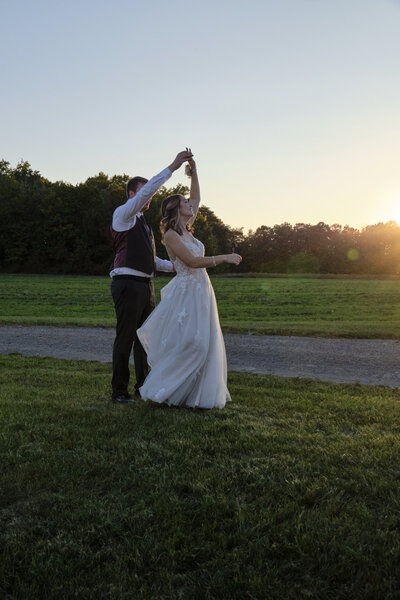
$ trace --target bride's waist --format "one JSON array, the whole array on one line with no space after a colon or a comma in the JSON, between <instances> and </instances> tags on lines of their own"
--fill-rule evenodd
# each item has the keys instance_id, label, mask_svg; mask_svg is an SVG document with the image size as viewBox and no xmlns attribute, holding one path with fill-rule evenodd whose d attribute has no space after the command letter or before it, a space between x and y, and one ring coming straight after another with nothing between
<instances>
[{"instance_id":1,"label":"bride's waist","mask_svg":"<svg viewBox=\"0 0 400 600\"><path fill-rule=\"evenodd\" d=\"M185 278L189 277L192 278L198 279L203 278L206 274L206 269L204 268L200 268L192 269L188 268L184 270L179 270L177 269L176 273L176 277Z\"/></svg>"}]
</instances>

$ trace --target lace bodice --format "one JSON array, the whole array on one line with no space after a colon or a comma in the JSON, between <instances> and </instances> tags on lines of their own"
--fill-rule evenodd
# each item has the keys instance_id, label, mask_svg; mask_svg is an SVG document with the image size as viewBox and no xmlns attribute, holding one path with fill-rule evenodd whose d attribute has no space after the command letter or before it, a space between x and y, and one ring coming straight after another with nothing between
<instances>
[{"instance_id":1,"label":"lace bodice","mask_svg":"<svg viewBox=\"0 0 400 600\"><path fill-rule=\"evenodd\" d=\"M206 268L193 268L189 267L182 261L177 257L172 261L176 270L177 276L188 277L193 277L197 279L202 278L206 272ZM196 256L204 256L204 246L201 241L193 237L191 239L185 238L182 240L183 242L190 252Z\"/></svg>"}]
</instances>

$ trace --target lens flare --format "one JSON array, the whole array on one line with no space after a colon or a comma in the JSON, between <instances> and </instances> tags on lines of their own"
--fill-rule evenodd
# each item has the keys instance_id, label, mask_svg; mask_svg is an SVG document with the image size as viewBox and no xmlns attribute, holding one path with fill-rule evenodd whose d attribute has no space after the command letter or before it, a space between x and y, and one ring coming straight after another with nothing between
<instances>
[{"instance_id":1,"label":"lens flare","mask_svg":"<svg viewBox=\"0 0 400 600\"><path fill-rule=\"evenodd\" d=\"M347 258L352 261L354 261L358 260L359 256L359 252L357 249L351 248L347 250Z\"/></svg>"}]
</instances>

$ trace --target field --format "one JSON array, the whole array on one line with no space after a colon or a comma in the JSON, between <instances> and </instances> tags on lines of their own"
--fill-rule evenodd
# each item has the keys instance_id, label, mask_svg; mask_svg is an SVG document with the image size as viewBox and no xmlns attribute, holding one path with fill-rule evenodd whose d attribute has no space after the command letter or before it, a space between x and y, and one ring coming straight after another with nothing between
<instances>
[{"instance_id":1,"label":"field","mask_svg":"<svg viewBox=\"0 0 400 600\"><path fill-rule=\"evenodd\" d=\"M277 278L216 277L212 279L217 299L222 327L225 332L240 333L295 335L335 337L400 338L400 280L332 278L298 277ZM0 324L20 324L29 325L42 324L60 326L97 326L114 327L115 321L109 286L111 281L106 277L27 275L2 275L0 277ZM155 281L158 298L160 288L169 281L169 277L157 277Z\"/></svg>"},{"instance_id":2,"label":"field","mask_svg":"<svg viewBox=\"0 0 400 600\"><path fill-rule=\"evenodd\" d=\"M110 404L110 366L98 363L0 355L0 597L6 600L71 600L292 600L400 600L400 390L230 373L228 383L233 402L221 411L171 409L141 402L120 407ZM400 280L214 277L213 282L223 328L229 332L364 337L400 337ZM0 324L115 326L108 278L91 277L0 275ZM156 292L169 280L156 278Z\"/></svg>"},{"instance_id":3,"label":"field","mask_svg":"<svg viewBox=\"0 0 400 600\"><path fill-rule=\"evenodd\" d=\"M6 600L56 599L159 600L251 600L255 599L388 600L399 598L400 558L400 391L355 385L338 385L251 375L230 374L229 385L233 400L223 411L208 412L162 408L141 402L130 406L113 406L109 401L109 366L96 363L6 356L0 358L1 451L0 494L0 596Z\"/></svg>"}]
</instances>

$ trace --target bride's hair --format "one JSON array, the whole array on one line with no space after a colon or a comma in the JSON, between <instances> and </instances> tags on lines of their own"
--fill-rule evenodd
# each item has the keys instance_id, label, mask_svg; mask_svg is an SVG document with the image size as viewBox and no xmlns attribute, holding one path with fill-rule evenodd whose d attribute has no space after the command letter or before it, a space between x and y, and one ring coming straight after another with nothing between
<instances>
[{"instance_id":1,"label":"bride's hair","mask_svg":"<svg viewBox=\"0 0 400 600\"><path fill-rule=\"evenodd\" d=\"M183 236L184 230L180 224L180 203L182 198L185 198L180 194L174 194L164 199L161 206L162 218L160 225L161 232L163 236L171 228L179 234ZM193 232L193 227L187 223L186 228L189 232Z\"/></svg>"}]
</instances>

